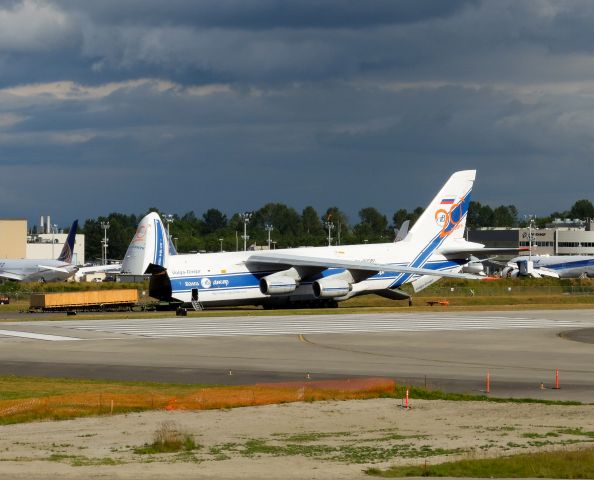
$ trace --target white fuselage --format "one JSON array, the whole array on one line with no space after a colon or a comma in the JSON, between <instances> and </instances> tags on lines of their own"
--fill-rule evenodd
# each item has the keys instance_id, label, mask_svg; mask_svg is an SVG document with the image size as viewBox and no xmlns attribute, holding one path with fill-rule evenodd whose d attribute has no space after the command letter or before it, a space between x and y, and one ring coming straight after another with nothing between
<instances>
[{"instance_id":1,"label":"white fuselage","mask_svg":"<svg viewBox=\"0 0 594 480\"><path fill-rule=\"evenodd\" d=\"M74 274L76 270L75 266L64 261L56 260L15 259L11 260L0 260L0 275L5 274L4 278L28 282L39 281L64 281Z\"/></svg>"},{"instance_id":2,"label":"white fuselage","mask_svg":"<svg viewBox=\"0 0 594 480\"><path fill-rule=\"evenodd\" d=\"M248 251L205 254L174 255L169 257L166 266L171 285L171 297L188 304L193 298L204 304L230 305L251 303L258 304L270 299L269 295L262 294L259 284L261 277L280 272L282 268L273 270L245 262L254 252ZM277 254L289 254L315 258L320 257L339 260L356 260L371 263L407 266L418 252L418 246L404 242L393 243L328 247L316 247L276 250ZM356 295L397 287L414 279L412 275L386 271L377 273L364 280L352 284L352 289L348 294L335 300L343 300ZM340 273L342 269L327 269L300 281L296 291L284 296L294 300L313 298L312 283L316 279ZM458 271L463 263L447 259L442 255L434 253L425 264L426 269Z\"/></svg>"},{"instance_id":3,"label":"white fuselage","mask_svg":"<svg viewBox=\"0 0 594 480\"><path fill-rule=\"evenodd\" d=\"M584 276L594 278L594 256L578 255L559 255L549 256L534 255L530 256L522 256L514 258L508 262L508 266L513 269L517 269L518 261L524 261L531 260L533 263L533 268L537 271L543 268L551 271L557 274L561 278L578 278Z\"/></svg>"}]
</instances>

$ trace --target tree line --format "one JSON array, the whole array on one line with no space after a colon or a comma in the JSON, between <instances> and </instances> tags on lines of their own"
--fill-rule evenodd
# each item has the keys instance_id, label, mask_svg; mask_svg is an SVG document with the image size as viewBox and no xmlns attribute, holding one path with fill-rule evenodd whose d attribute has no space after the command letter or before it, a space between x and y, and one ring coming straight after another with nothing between
<instances>
[{"instance_id":1,"label":"tree line","mask_svg":"<svg viewBox=\"0 0 594 480\"><path fill-rule=\"evenodd\" d=\"M403 209L396 210L389 222L387 217L374 207L363 208L358 213L358 222L353 224L344 212L337 207L329 207L322 216L311 206L304 208L301 213L283 203L269 203L252 213L247 225L248 245L267 246L268 234L267 225L273 226L270 232L273 248L286 248L304 246L320 246L329 244L327 225L331 224L332 244L378 243L394 241L394 229L399 228L405 220L409 220L411 228L424 210L421 206L410 211ZM239 212L229 218L218 209L211 208L199 216L193 210L182 215L173 214L169 224L170 234L179 253L206 251L210 252L222 250L229 251L242 250L244 222ZM108 237L108 259L122 259L141 219L147 212L141 215L114 213L85 221L79 233L85 233L85 256L88 261L95 261L101 258L101 251L104 232L101 226L101 222L109 222ZM518 210L514 205L501 205L494 208L471 200L467 220L467 228L472 229L483 227L512 227L525 226L528 219L519 217ZM536 225L542 227L555 218L594 218L594 205L588 200L579 200L567 211L536 218ZM149 212L154 211L165 217L157 208L150 208Z\"/></svg>"}]
</instances>

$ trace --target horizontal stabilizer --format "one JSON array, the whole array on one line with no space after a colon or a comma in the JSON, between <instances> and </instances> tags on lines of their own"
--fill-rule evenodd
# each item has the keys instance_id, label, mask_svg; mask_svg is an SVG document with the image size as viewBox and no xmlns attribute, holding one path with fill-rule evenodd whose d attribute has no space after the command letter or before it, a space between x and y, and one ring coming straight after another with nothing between
<instances>
[{"instance_id":1,"label":"horizontal stabilizer","mask_svg":"<svg viewBox=\"0 0 594 480\"><path fill-rule=\"evenodd\" d=\"M418 278L412 282L412 285L415 293L417 293L432 285L440 279L440 277L433 275L427 275Z\"/></svg>"}]
</instances>

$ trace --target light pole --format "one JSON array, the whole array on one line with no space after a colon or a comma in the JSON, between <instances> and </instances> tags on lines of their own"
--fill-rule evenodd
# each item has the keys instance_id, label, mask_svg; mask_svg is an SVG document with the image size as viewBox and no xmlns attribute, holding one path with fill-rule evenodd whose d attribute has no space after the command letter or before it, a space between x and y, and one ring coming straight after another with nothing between
<instances>
[{"instance_id":1,"label":"light pole","mask_svg":"<svg viewBox=\"0 0 594 480\"><path fill-rule=\"evenodd\" d=\"M57 224L52 224L50 227L50 228L52 235L52 259L56 258L55 257L54 251L54 247L55 243L54 234L57 233Z\"/></svg>"},{"instance_id":2,"label":"light pole","mask_svg":"<svg viewBox=\"0 0 594 480\"><path fill-rule=\"evenodd\" d=\"M524 216L528 218L529 225L528 223L529 231L529 261L531 261L532 251L532 242L533 238L532 233L532 228L534 221L534 215L526 215Z\"/></svg>"},{"instance_id":3,"label":"light pole","mask_svg":"<svg viewBox=\"0 0 594 480\"><path fill-rule=\"evenodd\" d=\"M332 229L334 228L334 224L332 222L328 221L324 222L324 224L328 231L328 246L331 246L332 239L331 234Z\"/></svg>"},{"instance_id":4,"label":"light pole","mask_svg":"<svg viewBox=\"0 0 594 480\"><path fill-rule=\"evenodd\" d=\"M102 264L105 265L107 264L107 252L108 244L107 231L110 227L110 222L108 221L101 221L101 226L104 231L104 238L101 243L102 243Z\"/></svg>"},{"instance_id":5,"label":"light pole","mask_svg":"<svg viewBox=\"0 0 594 480\"><path fill-rule=\"evenodd\" d=\"M170 230L170 224L173 223L174 219L174 216L171 214L165 214L163 217L163 218L167 225L167 238L169 243L171 241Z\"/></svg>"},{"instance_id":6,"label":"light pole","mask_svg":"<svg viewBox=\"0 0 594 480\"><path fill-rule=\"evenodd\" d=\"M244 243L244 251L247 251L247 239L248 241L249 237L247 234L247 225L249 222L253 213L254 212L245 212L240 214L240 218L242 219L244 226L244 233L242 236Z\"/></svg>"},{"instance_id":7,"label":"light pole","mask_svg":"<svg viewBox=\"0 0 594 480\"><path fill-rule=\"evenodd\" d=\"M223 240L224 240L223 238L219 238L220 246L220 252L223 252Z\"/></svg>"},{"instance_id":8,"label":"light pole","mask_svg":"<svg viewBox=\"0 0 594 480\"><path fill-rule=\"evenodd\" d=\"M274 229L273 225L271 224L266 224L265 227L265 229L268 233L268 248L270 251L271 247L271 233Z\"/></svg>"}]
</instances>

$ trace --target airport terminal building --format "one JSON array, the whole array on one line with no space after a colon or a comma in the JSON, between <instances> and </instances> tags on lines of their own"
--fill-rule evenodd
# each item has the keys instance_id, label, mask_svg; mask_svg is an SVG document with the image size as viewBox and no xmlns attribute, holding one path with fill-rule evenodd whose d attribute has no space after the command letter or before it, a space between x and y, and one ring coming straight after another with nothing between
<instances>
[{"instance_id":1,"label":"airport terminal building","mask_svg":"<svg viewBox=\"0 0 594 480\"><path fill-rule=\"evenodd\" d=\"M558 219L542 229L516 228L486 228L468 231L468 240L484 244L488 247L505 247L509 248L526 247L530 246L530 235L532 235L532 253L538 255L594 255L594 223L591 219L586 221L574 220L562 220ZM509 258L517 255L510 255Z\"/></svg>"}]
</instances>

